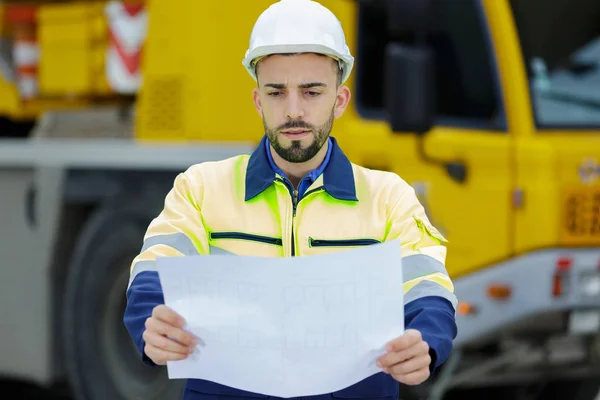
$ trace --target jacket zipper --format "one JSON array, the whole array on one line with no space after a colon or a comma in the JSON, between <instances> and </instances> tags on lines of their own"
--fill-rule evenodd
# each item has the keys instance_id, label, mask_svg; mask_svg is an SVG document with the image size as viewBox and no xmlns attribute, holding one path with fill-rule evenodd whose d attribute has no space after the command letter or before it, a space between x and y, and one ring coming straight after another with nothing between
<instances>
[{"instance_id":1,"label":"jacket zipper","mask_svg":"<svg viewBox=\"0 0 600 400\"><path fill-rule=\"evenodd\" d=\"M291 239L291 256L295 256L295 245L294 234L295 218L296 214L297 206L299 202L298 197L298 191L291 186L291 184L280 178L276 178L276 180L282 182L288 189L292 198L292 202L293 210L292 216ZM309 194L322 190L324 186L321 186L307 191L303 197L304 200Z\"/></svg>"},{"instance_id":2,"label":"jacket zipper","mask_svg":"<svg viewBox=\"0 0 600 400\"><path fill-rule=\"evenodd\" d=\"M309 240L309 247L342 247L363 246L377 244L381 241L374 239L341 239L337 240L321 239L315 239L311 237Z\"/></svg>"},{"instance_id":3,"label":"jacket zipper","mask_svg":"<svg viewBox=\"0 0 600 400\"><path fill-rule=\"evenodd\" d=\"M259 235L250 234L238 232L211 232L210 235L211 239L232 239L245 240L259 242L273 245L282 246L283 244L282 239L271 237Z\"/></svg>"},{"instance_id":4,"label":"jacket zipper","mask_svg":"<svg viewBox=\"0 0 600 400\"><path fill-rule=\"evenodd\" d=\"M284 184L290 194L292 201L293 212L292 216L291 237L291 257L295 256L294 232L294 223L296 211L297 201L297 190L295 190L289 182L279 177L275 179L275 180L280 182Z\"/></svg>"},{"instance_id":5,"label":"jacket zipper","mask_svg":"<svg viewBox=\"0 0 600 400\"><path fill-rule=\"evenodd\" d=\"M298 197L298 191L294 189L292 194L293 200L293 206L292 229L292 256L295 256L295 245L294 234L295 218L296 214L297 206L299 202ZM305 198L309 195L315 192L317 192L323 189L323 186L321 186L310 190L306 192L300 201Z\"/></svg>"},{"instance_id":6,"label":"jacket zipper","mask_svg":"<svg viewBox=\"0 0 600 400\"><path fill-rule=\"evenodd\" d=\"M291 238L292 244L291 242L292 254L291 252L292 257L295 256L295 250L294 229L294 225L298 200L298 190L294 189L293 192L293 205L292 226Z\"/></svg>"}]
</instances>

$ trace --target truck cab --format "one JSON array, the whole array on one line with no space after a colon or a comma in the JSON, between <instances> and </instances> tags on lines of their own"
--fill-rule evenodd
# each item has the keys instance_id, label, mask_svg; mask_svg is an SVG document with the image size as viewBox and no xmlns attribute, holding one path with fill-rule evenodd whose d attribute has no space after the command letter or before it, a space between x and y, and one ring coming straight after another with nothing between
<instances>
[{"instance_id":1,"label":"truck cab","mask_svg":"<svg viewBox=\"0 0 600 400\"><path fill-rule=\"evenodd\" d=\"M578 399L591 398L599 392L600 380L589 373L597 368L600 336L600 29L598 23L600 3L586 0L562 2L475 0L438 1L423 2L361 2L358 6L358 26L353 45L358 57L354 83L355 105L352 118L341 128L342 143L359 163L395 171L415 188L433 223L449 239L447 268L454 281L460 304L457 313L459 329L454 356L446 366L447 384L461 387L516 383L522 387L556 376L568 365L578 366L577 380L568 393ZM537 368L539 373L527 373L527 368ZM558 387L549 384L546 395Z\"/></svg>"},{"instance_id":2,"label":"truck cab","mask_svg":"<svg viewBox=\"0 0 600 400\"><path fill-rule=\"evenodd\" d=\"M354 83L355 107L352 115L339 130L345 146L350 148L359 163L394 170L415 186L436 225L449 239L448 265L453 276L457 278L526 252L552 247L600 245L597 204L600 150L600 32L596 20L600 7L594 2L582 1L551 5L538 9L533 1L434 1L427 10L398 5L395 12L376 2L365 2L358 5L358 32L354 46L358 57ZM568 14L558 32L551 23L564 13Z\"/></svg>"}]
</instances>

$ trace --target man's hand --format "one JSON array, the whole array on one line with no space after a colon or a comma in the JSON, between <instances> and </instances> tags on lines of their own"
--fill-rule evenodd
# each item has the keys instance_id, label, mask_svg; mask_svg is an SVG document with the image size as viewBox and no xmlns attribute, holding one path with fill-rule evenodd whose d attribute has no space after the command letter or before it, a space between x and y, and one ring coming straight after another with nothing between
<instances>
[{"instance_id":1,"label":"man's hand","mask_svg":"<svg viewBox=\"0 0 600 400\"><path fill-rule=\"evenodd\" d=\"M408 385L417 385L428 379L430 375L430 369L431 358L429 354L429 345L423 340L420 331L409 329L401 336L393 340L387 344L386 349L387 353L378 359L378 365L385 372L392 375L399 382Z\"/></svg>"},{"instance_id":2,"label":"man's hand","mask_svg":"<svg viewBox=\"0 0 600 400\"><path fill-rule=\"evenodd\" d=\"M145 342L144 352L156 365L165 365L167 361L182 360L188 357L194 350L198 342L196 337L192 334L183 330L184 322L183 318L178 314L164 305L159 305L153 309L152 316L147 319L145 323L146 329L143 334L143 338Z\"/></svg>"}]
</instances>

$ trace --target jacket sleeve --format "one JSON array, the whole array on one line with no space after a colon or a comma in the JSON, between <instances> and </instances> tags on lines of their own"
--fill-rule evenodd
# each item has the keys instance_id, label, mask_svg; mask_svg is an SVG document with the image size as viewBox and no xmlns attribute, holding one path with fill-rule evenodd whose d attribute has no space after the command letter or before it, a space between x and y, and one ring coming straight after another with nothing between
<instances>
[{"instance_id":1,"label":"jacket sleeve","mask_svg":"<svg viewBox=\"0 0 600 400\"><path fill-rule=\"evenodd\" d=\"M201 219L200 208L202 193L202 188L198 181L198 174L194 174L194 166L176 177L172 188L166 196L163 210L148 226L140 253L132 260L129 283L126 293L127 303L124 315L124 323L137 347L144 363L153 367L154 363L143 352L145 344L142 335L145 329L145 320L151 316L153 310L156 306L165 303L156 266L156 257L161 256L181 256L203 254L208 254L208 241L205 229Z\"/></svg>"},{"instance_id":2,"label":"jacket sleeve","mask_svg":"<svg viewBox=\"0 0 600 400\"><path fill-rule=\"evenodd\" d=\"M418 330L430 347L430 353L432 357L431 370L432 372L449 357L457 330L455 315L457 302L452 281L445 267L446 251L446 240L442 235L430 222L412 187L400 179L400 184L396 185L389 202L386 240L400 239L403 264L405 328Z\"/></svg>"}]
</instances>

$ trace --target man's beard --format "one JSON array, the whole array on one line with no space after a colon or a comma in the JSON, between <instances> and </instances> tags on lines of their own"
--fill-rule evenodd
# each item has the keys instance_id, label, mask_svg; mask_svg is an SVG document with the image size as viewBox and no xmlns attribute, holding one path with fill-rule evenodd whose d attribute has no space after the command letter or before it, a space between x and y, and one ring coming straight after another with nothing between
<instances>
[{"instance_id":1,"label":"man's beard","mask_svg":"<svg viewBox=\"0 0 600 400\"><path fill-rule=\"evenodd\" d=\"M327 140L332 129L334 118L334 113L332 109L329 119L323 124L318 127L300 120L290 121L273 129L268 127L263 114L263 121L265 132L272 146L279 156L285 160L292 163L300 163L305 162L313 158L320 150ZM282 130L303 128L311 131L314 139L308 147L303 148L300 140L292 140L290 148L283 148L279 140L279 134Z\"/></svg>"}]
</instances>

